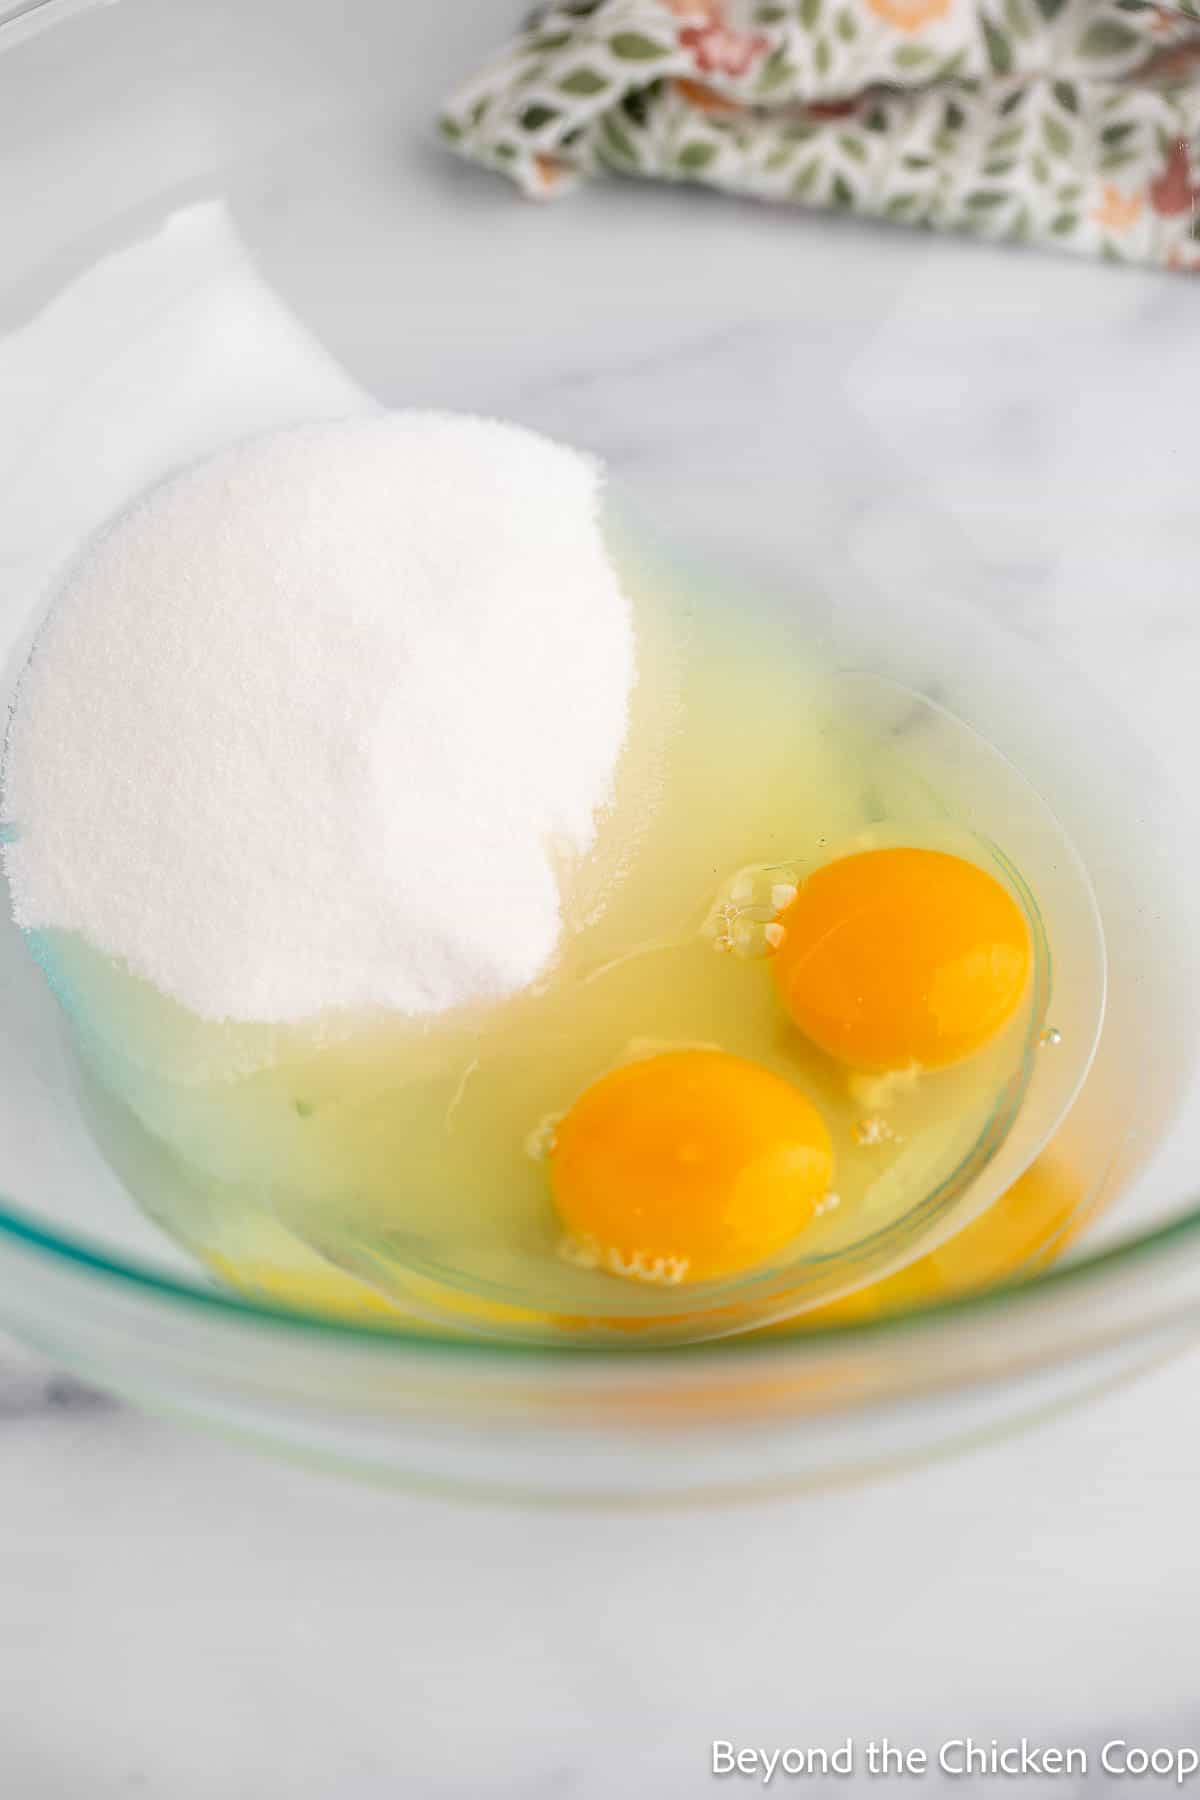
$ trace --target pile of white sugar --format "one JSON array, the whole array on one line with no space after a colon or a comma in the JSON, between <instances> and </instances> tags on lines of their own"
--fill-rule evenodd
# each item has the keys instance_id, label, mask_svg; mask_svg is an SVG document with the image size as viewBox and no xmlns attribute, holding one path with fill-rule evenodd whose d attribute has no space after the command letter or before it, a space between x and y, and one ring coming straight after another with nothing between
<instances>
[{"instance_id":1,"label":"pile of white sugar","mask_svg":"<svg viewBox=\"0 0 1200 1800\"><path fill-rule=\"evenodd\" d=\"M468 417L412 412L292 430L240 446L153 491L88 550L54 606L20 684L7 738L3 787L4 859L19 925L75 932L206 1019L298 1023L330 1009L386 1008L417 1016L514 994L548 967L563 927L556 865L589 849L624 739L636 658L631 618L598 527L600 472L591 460L518 427Z\"/></svg>"}]
</instances>

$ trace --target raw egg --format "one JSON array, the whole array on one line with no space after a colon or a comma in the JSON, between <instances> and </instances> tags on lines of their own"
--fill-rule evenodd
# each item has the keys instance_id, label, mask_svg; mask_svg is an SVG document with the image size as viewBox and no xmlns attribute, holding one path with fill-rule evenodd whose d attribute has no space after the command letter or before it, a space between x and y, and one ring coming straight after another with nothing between
<instances>
[{"instance_id":1,"label":"raw egg","mask_svg":"<svg viewBox=\"0 0 1200 1800\"><path fill-rule=\"evenodd\" d=\"M941 1067L961 1061L985 1046L1013 1015L1025 991L1031 964L1030 932L1020 906L998 880L963 858L934 849L901 848L867 851L838 859L811 873L778 918L782 936L771 960L779 993L794 1022L823 1052L857 1069L876 1071Z\"/></svg>"},{"instance_id":2,"label":"raw egg","mask_svg":"<svg viewBox=\"0 0 1200 1800\"><path fill-rule=\"evenodd\" d=\"M947 1242L884 1279L807 1312L801 1319L784 1322L786 1327L852 1323L963 1294L1040 1269L1053 1261L1087 1220L1083 1184L1073 1168L1053 1152L1044 1153L982 1216L970 1223Z\"/></svg>"},{"instance_id":3,"label":"raw egg","mask_svg":"<svg viewBox=\"0 0 1200 1800\"><path fill-rule=\"evenodd\" d=\"M553 1198L574 1259L637 1280L667 1284L714 1279L742 1272L781 1252L811 1220L832 1179L833 1155L829 1132L813 1104L793 1084L755 1063L720 1051L679 1050L622 1065L588 1087L557 1125L549 1162Z\"/></svg>"}]
</instances>

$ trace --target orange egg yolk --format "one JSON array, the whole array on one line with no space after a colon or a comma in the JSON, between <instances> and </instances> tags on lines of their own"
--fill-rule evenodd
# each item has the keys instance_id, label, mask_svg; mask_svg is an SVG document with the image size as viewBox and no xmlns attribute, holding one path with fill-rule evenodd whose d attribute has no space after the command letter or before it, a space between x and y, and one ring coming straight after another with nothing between
<instances>
[{"instance_id":1,"label":"orange egg yolk","mask_svg":"<svg viewBox=\"0 0 1200 1800\"><path fill-rule=\"evenodd\" d=\"M551 1193L571 1247L594 1266L638 1280L668 1284L715 1279L748 1269L780 1252L808 1224L832 1177L833 1157L829 1134L815 1106L788 1081L751 1062L721 1052L689 1050L667 1053L618 1067L588 1088L559 1123L550 1157Z\"/></svg>"},{"instance_id":2,"label":"orange egg yolk","mask_svg":"<svg viewBox=\"0 0 1200 1800\"><path fill-rule=\"evenodd\" d=\"M1018 903L994 877L962 858L938 851L910 848L869 851L835 860L809 875L778 919L784 933L771 961L782 1001L798 1027L825 1053L860 1070L878 1071L946 1066L971 1056L993 1038L1014 1013L1026 989L1032 956L1028 925Z\"/></svg>"},{"instance_id":3,"label":"orange egg yolk","mask_svg":"<svg viewBox=\"0 0 1200 1800\"><path fill-rule=\"evenodd\" d=\"M1082 1183L1075 1171L1052 1151L1044 1153L987 1211L938 1248L883 1279L785 1323L789 1327L852 1323L961 1294L1016 1276L1033 1273L1051 1263L1087 1222Z\"/></svg>"}]
</instances>

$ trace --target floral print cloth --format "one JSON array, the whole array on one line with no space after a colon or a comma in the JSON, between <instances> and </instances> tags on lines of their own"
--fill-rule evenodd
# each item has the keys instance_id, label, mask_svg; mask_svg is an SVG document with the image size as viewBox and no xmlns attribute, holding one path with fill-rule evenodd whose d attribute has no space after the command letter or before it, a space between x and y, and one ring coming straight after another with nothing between
<instances>
[{"instance_id":1,"label":"floral print cloth","mask_svg":"<svg viewBox=\"0 0 1200 1800\"><path fill-rule=\"evenodd\" d=\"M547 198L600 171L697 182L771 201L790 201L1200 272L1200 0L1153 4L1148 0L549 0L510 44L451 100L440 119L443 135L465 156L506 173L528 195Z\"/></svg>"}]
</instances>

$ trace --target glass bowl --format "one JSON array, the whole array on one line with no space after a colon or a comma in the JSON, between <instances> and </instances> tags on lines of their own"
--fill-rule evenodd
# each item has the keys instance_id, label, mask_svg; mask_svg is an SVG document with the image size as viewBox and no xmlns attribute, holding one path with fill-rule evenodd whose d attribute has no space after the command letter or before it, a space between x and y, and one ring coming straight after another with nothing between
<instances>
[{"instance_id":1,"label":"glass bowl","mask_svg":"<svg viewBox=\"0 0 1200 1800\"><path fill-rule=\"evenodd\" d=\"M860 1476L972 1441L1100 1390L1189 1341L1200 1301L1200 1111L1194 1097L1197 957L1187 904L1200 859L1185 774L1195 765L1194 456L1180 394L1200 368L1187 281L876 230L698 194L609 182L542 209L443 154L432 127L438 101L513 22L498 0L416 11L379 0L296 7L293 0L0 1L0 215L6 220L0 315L0 662L6 699L57 571L87 533L164 470L247 432L376 402L457 407L512 417L599 453L664 539L738 572L739 591L796 598L842 665L912 688L973 726L1043 795L1080 850L1095 887L1109 952L1109 1009L1096 1061L1053 1147L1077 1183L1064 1254L1047 1238L1008 1284L940 1302L658 1352L502 1344L317 1313L242 1297L211 1282L136 1211L90 1137L54 1005L14 926L0 927L0 1324L62 1363L147 1405L363 1475L521 1499L638 1503L788 1489Z\"/></svg>"}]
</instances>

